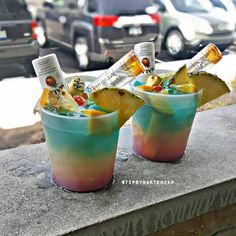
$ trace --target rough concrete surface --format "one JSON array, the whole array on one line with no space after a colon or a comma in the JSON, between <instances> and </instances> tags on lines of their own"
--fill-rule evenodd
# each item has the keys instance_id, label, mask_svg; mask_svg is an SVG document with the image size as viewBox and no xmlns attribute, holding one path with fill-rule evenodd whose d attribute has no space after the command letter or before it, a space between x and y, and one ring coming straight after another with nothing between
<instances>
[{"instance_id":1,"label":"rough concrete surface","mask_svg":"<svg viewBox=\"0 0 236 236\"><path fill-rule=\"evenodd\" d=\"M173 225L165 229L163 229L158 232L152 233L147 236L236 236L236 203L216 210L211 211L178 224Z\"/></svg>"},{"instance_id":2,"label":"rough concrete surface","mask_svg":"<svg viewBox=\"0 0 236 236\"><path fill-rule=\"evenodd\" d=\"M131 154L131 134L129 128L122 129L115 172L115 180L113 185L107 189L93 193L80 194L65 191L57 187L51 182L49 161L45 144L32 145L27 147L8 150L0 152L0 229L1 235L60 235L72 232L77 235L145 235L192 218L212 210L227 206L236 202L236 147L236 105L197 114L193 127L186 154L181 161L174 163L155 163L138 158ZM151 184L136 185L122 184L122 180L146 180L175 181L170 185L161 184L157 185Z\"/></svg>"}]
</instances>

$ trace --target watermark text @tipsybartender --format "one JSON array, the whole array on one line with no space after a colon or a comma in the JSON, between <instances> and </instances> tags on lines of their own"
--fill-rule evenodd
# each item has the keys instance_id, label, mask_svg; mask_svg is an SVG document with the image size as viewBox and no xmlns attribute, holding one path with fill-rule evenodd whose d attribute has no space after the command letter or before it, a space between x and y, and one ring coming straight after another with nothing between
<instances>
[{"instance_id":1,"label":"watermark text @tipsybartender","mask_svg":"<svg viewBox=\"0 0 236 236\"><path fill-rule=\"evenodd\" d=\"M124 185L171 185L175 184L175 181L173 180L121 180L121 183Z\"/></svg>"}]
</instances>

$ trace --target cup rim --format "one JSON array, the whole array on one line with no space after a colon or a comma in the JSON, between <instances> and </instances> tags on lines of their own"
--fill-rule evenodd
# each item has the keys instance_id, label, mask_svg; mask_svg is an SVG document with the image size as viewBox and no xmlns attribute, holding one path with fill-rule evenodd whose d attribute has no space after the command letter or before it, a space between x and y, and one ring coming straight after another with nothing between
<instances>
[{"instance_id":1,"label":"cup rim","mask_svg":"<svg viewBox=\"0 0 236 236\"><path fill-rule=\"evenodd\" d=\"M77 76L82 79L85 83L91 83L96 80L97 77L92 75L86 74L74 73L72 73L68 75L65 77L66 82L70 82L73 77ZM85 71L84 73L86 73Z\"/></svg>"},{"instance_id":2,"label":"cup rim","mask_svg":"<svg viewBox=\"0 0 236 236\"><path fill-rule=\"evenodd\" d=\"M142 93L150 96L163 97L163 96L166 97L173 97L171 98L176 97L176 98L179 97L192 97L192 96L201 94L203 91L203 89L200 90L194 93L184 94L164 94L156 93L145 91L142 90L137 88L137 87L132 84L134 84L134 80L131 85L134 90L135 91L139 91L137 92Z\"/></svg>"},{"instance_id":3,"label":"cup rim","mask_svg":"<svg viewBox=\"0 0 236 236\"><path fill-rule=\"evenodd\" d=\"M90 117L86 116L82 117L76 116L68 116L57 114L54 113L47 110L43 108L42 107L42 111L43 113L53 117L58 118L70 120L82 120L99 119L108 118L116 115L117 113L118 115L118 111L111 112L103 115L96 116Z\"/></svg>"}]
</instances>

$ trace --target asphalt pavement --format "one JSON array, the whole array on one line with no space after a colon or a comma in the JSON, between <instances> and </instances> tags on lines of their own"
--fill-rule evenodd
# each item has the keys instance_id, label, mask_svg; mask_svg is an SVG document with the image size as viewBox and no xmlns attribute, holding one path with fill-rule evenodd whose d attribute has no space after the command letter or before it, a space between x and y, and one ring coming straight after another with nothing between
<instances>
[{"instance_id":1,"label":"asphalt pavement","mask_svg":"<svg viewBox=\"0 0 236 236\"><path fill-rule=\"evenodd\" d=\"M79 72L79 69L76 62L74 54L70 51L60 47L51 43L50 42L50 46L44 47L40 49L40 56L42 56L47 55L51 53L55 53L57 56L60 64L63 71L67 73L72 73ZM14 77L13 78L21 76L21 77L28 78L30 77L25 70L23 65L11 65L13 66L7 68L5 67L1 67L0 65L0 81L1 79L10 78ZM163 49L160 54L157 58L165 62L172 61L174 61L174 59L168 56L167 52ZM236 46L234 45L228 49L223 53L226 54L235 54L236 52ZM100 67L100 69L104 69L108 67L108 65L104 65Z\"/></svg>"},{"instance_id":2,"label":"asphalt pavement","mask_svg":"<svg viewBox=\"0 0 236 236\"><path fill-rule=\"evenodd\" d=\"M72 73L79 72L79 69L76 62L74 54L70 51L50 43L50 46L44 47L40 49L40 56L44 56L49 54L54 53L57 55L59 62L63 71L67 73ZM30 77L25 70L23 64L24 63L22 60L22 65L12 65L9 67L1 67L0 65L0 80L2 79L23 76L24 78L28 78ZM158 55L158 59L165 61L173 61L174 59L169 57L165 51L163 50L159 56ZM100 69L105 69L109 67L108 65L103 65L98 68Z\"/></svg>"},{"instance_id":3,"label":"asphalt pavement","mask_svg":"<svg viewBox=\"0 0 236 236\"><path fill-rule=\"evenodd\" d=\"M40 54L42 56L52 53L55 53L57 56L60 64L64 72L68 73L72 73L80 71L79 70L73 52L70 51L59 47L55 45L53 45L49 47L45 47L41 49ZM174 59L168 56L167 52L164 50L163 49L161 53L158 57L158 59L165 61L174 61ZM103 64L105 65L100 65L99 69L105 69L109 67L109 65L107 65Z\"/></svg>"}]
</instances>

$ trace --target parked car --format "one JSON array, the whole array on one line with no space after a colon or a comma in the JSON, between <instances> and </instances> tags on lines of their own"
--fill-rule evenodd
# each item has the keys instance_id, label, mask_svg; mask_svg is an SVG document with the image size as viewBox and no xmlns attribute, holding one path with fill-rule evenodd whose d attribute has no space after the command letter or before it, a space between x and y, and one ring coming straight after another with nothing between
<instances>
[{"instance_id":1,"label":"parked car","mask_svg":"<svg viewBox=\"0 0 236 236\"><path fill-rule=\"evenodd\" d=\"M210 42L216 44L222 51L229 47L234 42L234 34L235 24L223 18L222 19L212 12L212 6L209 1L205 0L154 0L155 3L158 9L161 13L161 31L163 35L163 46L166 48L169 55L175 58L183 58L190 54L188 52L198 51Z\"/></svg>"},{"instance_id":2,"label":"parked car","mask_svg":"<svg viewBox=\"0 0 236 236\"><path fill-rule=\"evenodd\" d=\"M32 21L30 13L28 11L24 0L0 0L0 65L9 67L13 64L23 64L29 74L33 74L34 72L31 62L33 59L39 56L39 46L37 40L37 36L34 30L37 26L36 22Z\"/></svg>"},{"instance_id":3,"label":"parked car","mask_svg":"<svg viewBox=\"0 0 236 236\"><path fill-rule=\"evenodd\" d=\"M74 51L79 67L84 70L93 68L97 62L102 63L106 62L109 63L117 61L123 55L133 48L134 44L144 41L155 41L160 31L160 15L156 13L152 15L152 4L147 0L121 0L117 1L103 0L56 0L52 1L47 1L43 3L43 7L40 12L37 18L45 28L47 39L67 48Z\"/></svg>"}]
</instances>

